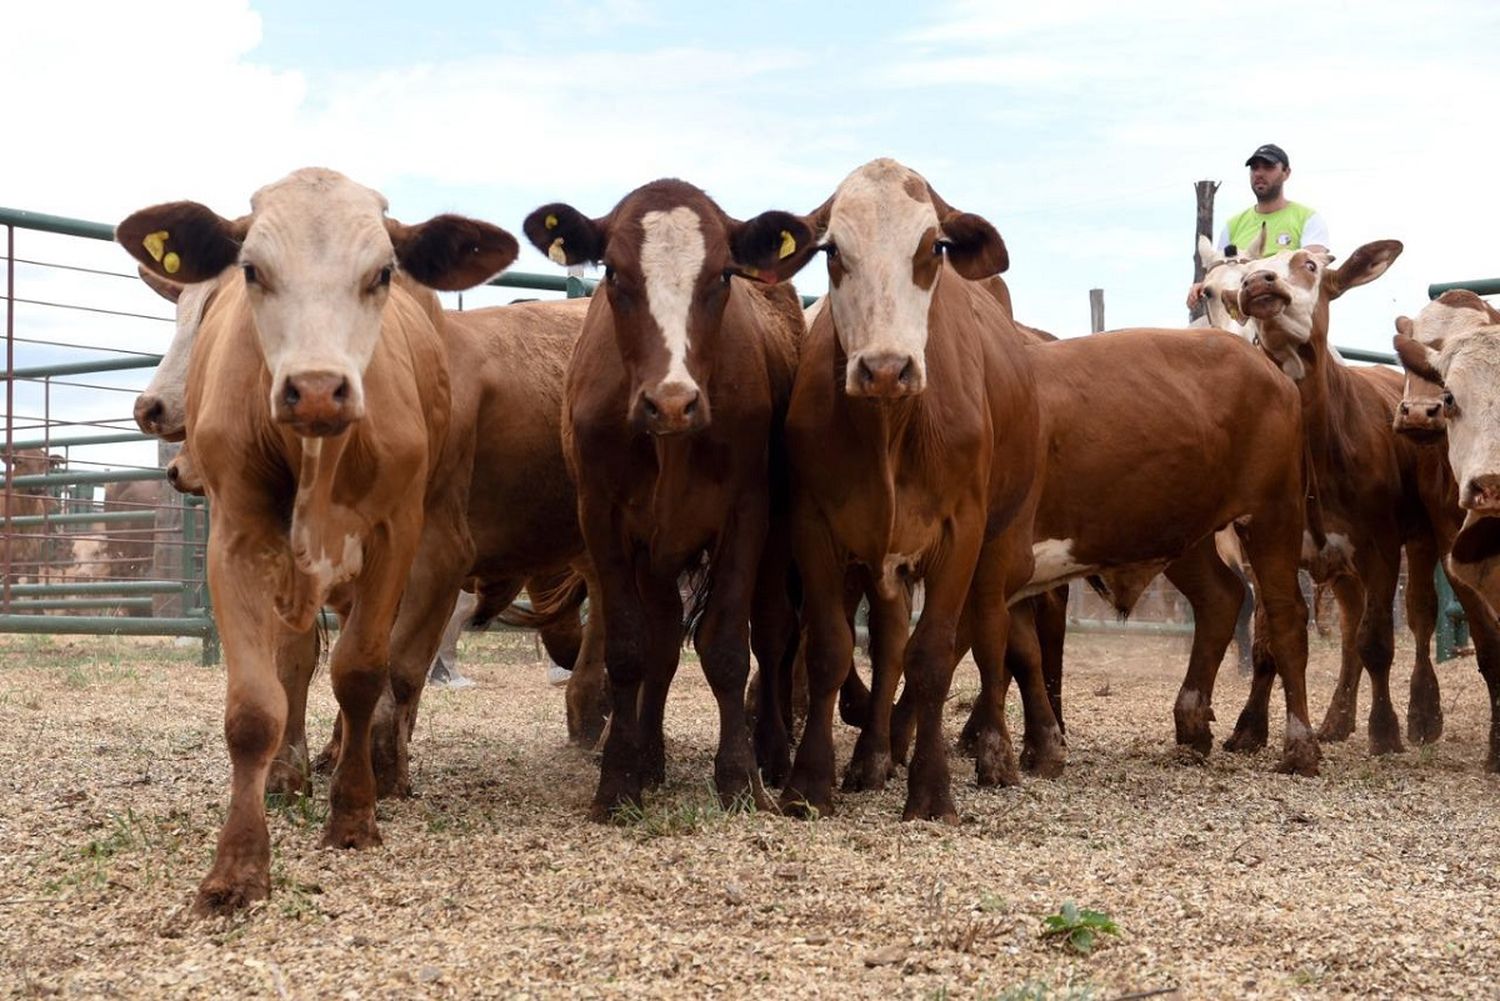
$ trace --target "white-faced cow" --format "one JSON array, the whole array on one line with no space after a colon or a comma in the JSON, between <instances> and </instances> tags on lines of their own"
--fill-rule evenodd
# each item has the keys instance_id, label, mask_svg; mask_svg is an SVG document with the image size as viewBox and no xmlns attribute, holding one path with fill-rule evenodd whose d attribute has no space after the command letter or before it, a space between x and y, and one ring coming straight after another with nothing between
<instances>
[{"instance_id":1,"label":"white-faced cow","mask_svg":"<svg viewBox=\"0 0 1500 1001\"><path fill-rule=\"evenodd\" d=\"M278 645L303 638L325 601L347 613L331 662L331 678L345 728L344 750L332 781L324 845L349 848L379 844L369 737L372 712L386 684L391 628L421 534L434 464L445 443L449 412L447 364L435 295L417 299L392 280L400 272L431 288L458 289L483 281L513 261L518 246L510 235L488 224L448 215L411 227L387 218L385 198L333 171L305 168L255 193L249 215L228 221L198 203L177 202L141 210L120 223L115 236L144 266L165 278L188 283L213 279L232 267L204 312L187 376L186 442L212 506L207 572L229 675L225 733L233 768L230 803L213 867L199 889L196 911L227 912L270 894L269 845L263 798L269 768L281 742L289 706L275 667Z\"/></svg>"}]
</instances>

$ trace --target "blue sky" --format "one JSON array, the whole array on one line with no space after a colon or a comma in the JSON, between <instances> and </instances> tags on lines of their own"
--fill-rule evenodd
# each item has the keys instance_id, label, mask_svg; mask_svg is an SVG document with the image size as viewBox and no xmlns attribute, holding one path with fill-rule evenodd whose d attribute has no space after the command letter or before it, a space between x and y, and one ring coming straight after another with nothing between
<instances>
[{"instance_id":1,"label":"blue sky","mask_svg":"<svg viewBox=\"0 0 1500 1001\"><path fill-rule=\"evenodd\" d=\"M632 187L666 174L696 182L742 218L769 208L810 211L859 163L888 154L919 170L951 204L989 217L1008 241L1017 318L1067 337L1087 331L1087 289L1104 287L1108 325L1181 325L1191 266L1194 180L1221 179L1217 220L1251 202L1243 160L1260 142L1280 142L1293 158L1288 194L1323 211L1340 258L1365 240L1399 237L1408 248L1386 277L1334 305L1334 342L1388 350L1394 315L1419 310L1429 281L1500 275L1494 174L1500 4L1471 2L1207 6L1160 2L976 2L710 5L616 0L513 4L373 4L195 0L191 2L32 4L8 12L0 46L0 88L14 96L0 168L0 204L108 221L155 201L191 197L236 216L256 187L308 163L334 167L388 195L393 216L412 221L447 210L485 217L516 232L529 209L556 198L601 215ZM37 314L28 329L150 348L164 326L80 325ZM156 310L149 293L126 285L65 291L55 276L20 274L35 289ZM56 251L124 267L124 252L101 245ZM827 283L817 262L797 282L807 292ZM517 268L557 271L528 248Z\"/></svg>"}]
</instances>

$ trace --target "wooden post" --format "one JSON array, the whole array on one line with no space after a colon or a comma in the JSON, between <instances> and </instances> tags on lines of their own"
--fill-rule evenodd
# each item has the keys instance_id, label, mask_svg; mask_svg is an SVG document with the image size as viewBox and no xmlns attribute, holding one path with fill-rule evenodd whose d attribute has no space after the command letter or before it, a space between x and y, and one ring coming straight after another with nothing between
<instances>
[{"instance_id":1,"label":"wooden post","mask_svg":"<svg viewBox=\"0 0 1500 1001\"><path fill-rule=\"evenodd\" d=\"M1198 235L1204 235L1213 241L1213 209L1215 194L1220 182L1202 180L1195 183L1196 204L1196 225L1192 248L1193 278L1194 283L1202 281L1204 276L1204 268L1198 256ZM1200 301L1199 305L1190 310L1190 322L1198 319L1204 315L1207 307Z\"/></svg>"},{"instance_id":2,"label":"wooden post","mask_svg":"<svg viewBox=\"0 0 1500 1001\"><path fill-rule=\"evenodd\" d=\"M1098 333L1104 330L1104 293L1102 289L1089 289L1090 315L1090 325L1091 333Z\"/></svg>"}]
</instances>

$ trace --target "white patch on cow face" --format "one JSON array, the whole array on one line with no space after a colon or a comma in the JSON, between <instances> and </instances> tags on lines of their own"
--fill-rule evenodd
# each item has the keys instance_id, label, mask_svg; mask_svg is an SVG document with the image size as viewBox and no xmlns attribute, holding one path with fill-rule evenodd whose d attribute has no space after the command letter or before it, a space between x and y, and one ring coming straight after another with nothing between
<instances>
[{"instance_id":1,"label":"white patch on cow face","mask_svg":"<svg viewBox=\"0 0 1500 1001\"><path fill-rule=\"evenodd\" d=\"M680 206L667 211L651 211L644 214L641 221L643 236L640 259L649 310L662 335L668 355L668 365L661 386L677 384L692 390L699 388L685 365L688 349L688 320L695 289L707 254L700 219L692 209Z\"/></svg>"},{"instance_id":2,"label":"white patch on cow face","mask_svg":"<svg viewBox=\"0 0 1500 1001\"><path fill-rule=\"evenodd\" d=\"M923 290L913 278L913 260L925 233L938 227L937 211L925 194L927 185L918 175L892 160L884 159L865 165L846 178L834 195L825 242L836 246L842 277L827 295L841 344L848 358L845 392L857 392L855 373L861 358L904 357L913 362L912 388L918 392L925 384L925 356L929 310L935 284ZM907 189L919 185L923 195L919 201Z\"/></svg>"},{"instance_id":3,"label":"white patch on cow face","mask_svg":"<svg viewBox=\"0 0 1500 1001\"><path fill-rule=\"evenodd\" d=\"M272 407L290 377L320 373L342 377L347 383L350 412L357 418L363 413L362 375L378 343L389 288L377 280L383 268L395 266L394 251L383 220L387 202L381 195L330 170L304 169L260 190L252 198L253 217L242 249L241 264L255 269L249 299L266 363L272 374Z\"/></svg>"},{"instance_id":4,"label":"white patch on cow face","mask_svg":"<svg viewBox=\"0 0 1500 1001\"><path fill-rule=\"evenodd\" d=\"M1255 320L1246 317L1239 310L1237 299L1244 276L1253 265L1247 258L1224 259L1205 274L1203 293L1207 317L1210 326L1230 332L1248 341L1255 341Z\"/></svg>"},{"instance_id":5,"label":"white patch on cow face","mask_svg":"<svg viewBox=\"0 0 1500 1001\"><path fill-rule=\"evenodd\" d=\"M156 421L157 433L163 437L170 438L185 433L186 409L186 383L191 351L208 300L218 286L219 278L184 287L176 301L175 331L172 341L142 395L153 398L160 406L160 414Z\"/></svg>"},{"instance_id":6,"label":"white patch on cow face","mask_svg":"<svg viewBox=\"0 0 1500 1001\"><path fill-rule=\"evenodd\" d=\"M1466 508L1494 511L1476 495L1475 486L1497 482L1490 477L1500 477L1500 326L1489 326L1450 338L1437 358L1437 368L1454 400L1454 409L1448 418L1447 429L1449 460L1460 491L1460 504Z\"/></svg>"}]
</instances>

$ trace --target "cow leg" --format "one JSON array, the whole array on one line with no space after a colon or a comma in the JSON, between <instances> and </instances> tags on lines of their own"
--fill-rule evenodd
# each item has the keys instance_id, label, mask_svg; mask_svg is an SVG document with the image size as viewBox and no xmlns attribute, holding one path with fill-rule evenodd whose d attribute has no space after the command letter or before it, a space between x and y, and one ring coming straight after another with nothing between
<instances>
[{"instance_id":1,"label":"cow leg","mask_svg":"<svg viewBox=\"0 0 1500 1001\"><path fill-rule=\"evenodd\" d=\"M1490 703L1490 720L1488 746L1485 768L1488 773L1500 772L1500 621L1479 594L1450 575L1450 581L1457 599L1464 609L1474 647L1477 667L1486 684Z\"/></svg>"},{"instance_id":2,"label":"cow leg","mask_svg":"<svg viewBox=\"0 0 1500 1001\"><path fill-rule=\"evenodd\" d=\"M640 738L642 778L646 789L655 789L665 782L664 716L669 690L679 662L683 638L683 605L676 577L669 580L654 578L643 568L638 577L638 585L643 598L647 627L647 656L640 688L638 725ZM739 698L743 701L744 685L742 681Z\"/></svg>"},{"instance_id":3,"label":"cow leg","mask_svg":"<svg viewBox=\"0 0 1500 1001\"><path fill-rule=\"evenodd\" d=\"M1278 671L1269 636L1269 627L1263 604L1257 601L1253 615L1253 632L1251 648L1251 687L1233 730L1222 746L1225 750L1237 753L1253 753L1265 748L1268 738L1268 722L1270 698Z\"/></svg>"},{"instance_id":4,"label":"cow leg","mask_svg":"<svg viewBox=\"0 0 1500 1001\"><path fill-rule=\"evenodd\" d=\"M274 759L267 780L266 793L286 796L307 792L310 772L306 732L306 710L308 690L318 662L319 650L318 632L315 628L300 634L288 633L278 642L275 657L277 674L286 697L288 713L281 744Z\"/></svg>"},{"instance_id":5,"label":"cow leg","mask_svg":"<svg viewBox=\"0 0 1500 1001\"><path fill-rule=\"evenodd\" d=\"M596 747L603 734L609 711L609 692L605 667L605 625L600 603L597 599L591 600L587 617L583 622L580 648L566 687L566 702L569 743L586 748ZM596 581L589 580L589 594L596 595L600 592Z\"/></svg>"},{"instance_id":6,"label":"cow leg","mask_svg":"<svg viewBox=\"0 0 1500 1001\"><path fill-rule=\"evenodd\" d=\"M1340 573L1331 583L1340 618L1341 650L1340 674L1317 739L1326 742L1338 742L1346 739L1354 733L1356 726L1358 691L1364 667L1359 652L1359 632L1366 596L1364 585L1354 574Z\"/></svg>"},{"instance_id":7,"label":"cow leg","mask_svg":"<svg viewBox=\"0 0 1500 1001\"><path fill-rule=\"evenodd\" d=\"M215 599L215 620L219 630L227 672L225 736L232 767L229 807L219 835L213 866L200 885L193 908L198 916L227 914L270 896L270 845L263 797L271 761L280 743L287 716L287 696L277 676L273 647L267 640L286 631L273 612L270 598L264 592L262 567L254 561L232 558L223 544L209 544L208 577ZM231 538L229 531L221 526L214 540Z\"/></svg>"},{"instance_id":8,"label":"cow leg","mask_svg":"<svg viewBox=\"0 0 1500 1001\"><path fill-rule=\"evenodd\" d=\"M791 675L798 650L799 628L789 589L791 570L790 538L784 525L773 525L765 541L756 574L750 619L750 642L758 667L753 742L755 760L766 784L779 788L784 782L791 766L790 735L791 716L790 703Z\"/></svg>"},{"instance_id":9,"label":"cow leg","mask_svg":"<svg viewBox=\"0 0 1500 1001\"><path fill-rule=\"evenodd\" d=\"M1029 773L1044 778L1057 778L1066 764L1066 750L1044 674L1043 657L1035 619L1040 597L1016 604L1011 610L1011 620L1002 656L1006 669L1019 683L1025 720L1025 729L1020 765ZM991 641L987 620L993 613L987 603L1000 600L991 596L982 598L974 647L976 661L987 661L995 655L987 646ZM987 749L982 743L975 760L982 785L986 775ZM1000 683L1002 720L1006 685Z\"/></svg>"},{"instance_id":10,"label":"cow leg","mask_svg":"<svg viewBox=\"0 0 1500 1001\"><path fill-rule=\"evenodd\" d=\"M803 583L805 644L808 682L808 711L803 735L781 798L782 811L801 817L831 816L835 765L832 729L835 704L853 661L854 633L844 608L845 574L843 554L838 551L825 525L807 523L812 519L796 518L797 560Z\"/></svg>"},{"instance_id":11,"label":"cow leg","mask_svg":"<svg viewBox=\"0 0 1500 1001\"><path fill-rule=\"evenodd\" d=\"M1415 658L1410 682L1407 718L1407 736L1410 741L1419 745L1435 743L1441 736L1444 722L1439 685L1431 655L1431 645L1439 612L1435 578L1437 560L1436 541L1430 535L1410 540L1406 546L1407 562L1406 611L1407 625L1414 638Z\"/></svg>"},{"instance_id":12,"label":"cow leg","mask_svg":"<svg viewBox=\"0 0 1500 1001\"><path fill-rule=\"evenodd\" d=\"M846 725L860 729L868 726L871 693L851 660L851 666L840 692L838 705L840 717ZM845 610L851 635L855 633L858 608L866 596L866 573L851 571L844 579Z\"/></svg>"},{"instance_id":13,"label":"cow leg","mask_svg":"<svg viewBox=\"0 0 1500 1001\"><path fill-rule=\"evenodd\" d=\"M936 819L955 826L959 819L951 796L951 780L943 729L943 710L952 679L957 627L972 583L980 548L980 532L985 520L974 512L960 512L953 520L948 542L933 558L926 577L926 600L921 616L905 649L905 676L914 700L917 724L903 819ZM1009 624L1009 613L1003 602L995 602L987 631L991 642L1003 649Z\"/></svg>"},{"instance_id":14,"label":"cow leg","mask_svg":"<svg viewBox=\"0 0 1500 1001\"><path fill-rule=\"evenodd\" d=\"M890 598L871 592L868 622L872 668L872 687L870 691L865 724L860 733L844 776L843 791L849 792L882 790L894 771L891 728L895 691L901 677L901 662L907 637L909 610L905 588L897 588L897 593ZM850 675L855 673L851 664Z\"/></svg>"},{"instance_id":15,"label":"cow leg","mask_svg":"<svg viewBox=\"0 0 1500 1001\"><path fill-rule=\"evenodd\" d=\"M1194 633L1187 671L1174 706L1176 743L1206 756L1212 749L1213 694L1218 670L1235 632L1246 589L1241 577L1220 559L1213 536L1207 536L1165 570L1165 575L1187 598L1193 610Z\"/></svg>"},{"instance_id":16,"label":"cow leg","mask_svg":"<svg viewBox=\"0 0 1500 1001\"><path fill-rule=\"evenodd\" d=\"M1033 599L1037 638L1040 645L1042 673L1048 697L1059 732L1065 737L1066 731L1062 708L1062 694L1064 651L1067 625L1067 608L1070 585L1064 584Z\"/></svg>"},{"instance_id":17,"label":"cow leg","mask_svg":"<svg viewBox=\"0 0 1500 1001\"><path fill-rule=\"evenodd\" d=\"M1317 775L1320 750L1310 725L1306 694L1307 628L1307 605L1299 587L1298 568L1303 532L1302 490L1287 491L1293 502L1254 514L1245 548L1258 586L1258 605L1263 611L1268 648L1283 686L1287 712L1284 750L1277 771L1310 776ZM1261 671L1257 664L1257 682Z\"/></svg>"},{"instance_id":18,"label":"cow leg","mask_svg":"<svg viewBox=\"0 0 1500 1001\"><path fill-rule=\"evenodd\" d=\"M1390 693L1389 679L1394 653L1394 601L1399 571L1400 548L1393 529L1380 537L1393 540L1389 546L1378 547L1373 544L1356 553L1361 579L1366 589L1366 600L1359 627L1358 648L1371 679L1371 705L1369 717L1370 752L1375 755L1401 752L1403 748L1399 722Z\"/></svg>"}]
</instances>

